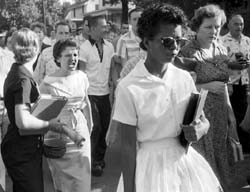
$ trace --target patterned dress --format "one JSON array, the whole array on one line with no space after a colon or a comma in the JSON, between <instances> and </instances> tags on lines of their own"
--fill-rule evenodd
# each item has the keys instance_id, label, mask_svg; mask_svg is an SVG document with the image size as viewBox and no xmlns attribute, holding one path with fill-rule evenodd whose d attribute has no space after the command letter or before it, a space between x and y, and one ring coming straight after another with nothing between
<instances>
[{"instance_id":1,"label":"patterned dress","mask_svg":"<svg viewBox=\"0 0 250 192\"><path fill-rule=\"evenodd\" d=\"M231 167L233 160L233 156L229 147L229 143L228 137L232 135L232 131L228 127L228 106L226 98L226 94L218 94L209 92L207 98L204 109L205 114L208 119L210 123L210 128L207 134L201 139L196 143L192 146L201 153L208 161L220 180L222 186L226 186L229 184L231 175L233 172ZM227 66L225 62L228 58L226 49L218 44L214 44L214 49L213 58L209 58L209 56L200 48L199 44L196 40L192 40L189 44L182 48L179 55L190 58L194 58L198 61L192 70L196 72L197 78L196 83L201 84L208 83L214 81L219 81L227 83L229 79L229 74Z\"/></svg>"}]
</instances>

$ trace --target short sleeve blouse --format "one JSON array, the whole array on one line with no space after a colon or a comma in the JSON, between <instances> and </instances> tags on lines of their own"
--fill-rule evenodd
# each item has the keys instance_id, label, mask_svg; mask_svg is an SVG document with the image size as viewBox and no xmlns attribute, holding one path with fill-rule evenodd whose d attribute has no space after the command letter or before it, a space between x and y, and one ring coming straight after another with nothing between
<instances>
[{"instance_id":1,"label":"short sleeve blouse","mask_svg":"<svg viewBox=\"0 0 250 192\"><path fill-rule=\"evenodd\" d=\"M11 129L11 131L15 130L14 132L18 133L18 129L16 124L15 121L15 105L20 104L26 104L30 106L30 104L35 102L39 96L39 92L37 88L36 82L33 80L32 75L23 65L16 63L14 63L11 68L9 73L5 81L4 86L4 102L7 109L8 115L10 121L10 125L9 129Z\"/></svg>"},{"instance_id":2,"label":"short sleeve blouse","mask_svg":"<svg viewBox=\"0 0 250 192\"><path fill-rule=\"evenodd\" d=\"M197 92L192 78L189 73L177 68L171 64L169 64L167 71L163 78L161 79L150 74L144 66L144 60L141 60L129 74L123 79L119 83L117 88L115 105L113 119L122 123L134 126L137 128L137 139L139 142L159 140L168 137L175 137L179 135L181 131L180 125L183 120L185 110L188 103L191 92Z\"/></svg>"}]
</instances>

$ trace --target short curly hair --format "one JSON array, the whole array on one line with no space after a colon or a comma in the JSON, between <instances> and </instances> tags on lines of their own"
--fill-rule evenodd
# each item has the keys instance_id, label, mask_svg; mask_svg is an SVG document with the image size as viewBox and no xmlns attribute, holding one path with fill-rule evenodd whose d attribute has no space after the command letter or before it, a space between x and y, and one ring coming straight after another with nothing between
<instances>
[{"instance_id":1,"label":"short curly hair","mask_svg":"<svg viewBox=\"0 0 250 192\"><path fill-rule=\"evenodd\" d=\"M44 34L46 34L46 28L44 24L40 22L33 22L30 26L30 28L33 32L35 28L38 28L43 31Z\"/></svg>"},{"instance_id":2,"label":"short curly hair","mask_svg":"<svg viewBox=\"0 0 250 192\"><path fill-rule=\"evenodd\" d=\"M145 38L149 39L153 39L154 37L157 33L159 29L159 24L162 23L170 24L179 25L185 26L187 23L187 19L183 11L178 7L165 3L157 3L148 8L144 10L138 22L138 27L137 31L139 36L142 40ZM143 43L143 40L140 44L140 45L142 49L146 50L146 48Z\"/></svg>"},{"instance_id":3,"label":"short curly hair","mask_svg":"<svg viewBox=\"0 0 250 192\"><path fill-rule=\"evenodd\" d=\"M19 30L14 32L11 39L11 50L13 51L17 63L23 64L29 61L39 54L39 42L37 34L31 30L27 28L22 28Z\"/></svg>"},{"instance_id":4,"label":"short curly hair","mask_svg":"<svg viewBox=\"0 0 250 192\"><path fill-rule=\"evenodd\" d=\"M202 7L201 7L195 11L195 13L192 19L191 18L190 26L193 31L197 32L202 23L205 18L210 18L221 17L221 28L226 22L226 16L224 10L221 9L218 5L210 4Z\"/></svg>"},{"instance_id":5,"label":"short curly hair","mask_svg":"<svg viewBox=\"0 0 250 192\"><path fill-rule=\"evenodd\" d=\"M61 64L56 60L59 59L61 57L61 53L68 47L73 47L78 48L77 43L70 39L63 39L58 41L57 41L54 46L53 49L53 54L54 60L57 66L60 67L61 67Z\"/></svg>"}]
</instances>

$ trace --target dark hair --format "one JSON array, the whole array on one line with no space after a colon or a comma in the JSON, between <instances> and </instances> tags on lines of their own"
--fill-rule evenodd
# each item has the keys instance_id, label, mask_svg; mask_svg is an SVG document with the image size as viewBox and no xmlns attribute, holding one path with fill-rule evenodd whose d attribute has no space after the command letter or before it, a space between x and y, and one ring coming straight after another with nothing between
<instances>
[{"instance_id":1,"label":"dark hair","mask_svg":"<svg viewBox=\"0 0 250 192\"><path fill-rule=\"evenodd\" d=\"M57 32L57 30L58 26L62 26L60 25L64 26L68 26L70 34L71 32L71 28L70 24L66 21L63 20L58 22L55 24L55 32Z\"/></svg>"},{"instance_id":2,"label":"dark hair","mask_svg":"<svg viewBox=\"0 0 250 192\"><path fill-rule=\"evenodd\" d=\"M205 18L212 18L220 16L222 20L220 21L222 22L221 25L222 27L226 22L226 18L224 10L221 9L218 5L210 4L202 7L201 7L195 11L195 13L192 19L191 18L190 26L193 31L197 32L197 31Z\"/></svg>"},{"instance_id":3,"label":"dark hair","mask_svg":"<svg viewBox=\"0 0 250 192\"><path fill-rule=\"evenodd\" d=\"M31 24L30 27L30 28L33 32L36 27L42 30L45 35L46 33L46 29L43 23L37 22L35 22Z\"/></svg>"},{"instance_id":4,"label":"dark hair","mask_svg":"<svg viewBox=\"0 0 250 192\"><path fill-rule=\"evenodd\" d=\"M178 25L182 25L182 26L186 25L187 19L183 11L179 8L175 6L169 4L163 3L160 3L153 5L144 11L139 19L138 23L138 27L137 31L140 38L143 40L144 38L153 39L154 37L157 33L159 29L159 24L161 23ZM140 44L140 45L142 49L146 50L146 47L144 46L143 41Z\"/></svg>"},{"instance_id":5,"label":"dark hair","mask_svg":"<svg viewBox=\"0 0 250 192\"><path fill-rule=\"evenodd\" d=\"M86 20L87 22L88 20L88 24L89 26L89 21L91 17L92 16L84 16L83 19L82 24L84 24Z\"/></svg>"},{"instance_id":6,"label":"dark hair","mask_svg":"<svg viewBox=\"0 0 250 192\"><path fill-rule=\"evenodd\" d=\"M64 40L60 40L56 42L53 48L53 54L54 60L57 66L60 67L61 65L57 60L61 55L62 52L68 47L76 47L77 49L77 45L76 42L72 41L74 40L68 39L62 39Z\"/></svg>"},{"instance_id":7,"label":"dark hair","mask_svg":"<svg viewBox=\"0 0 250 192\"><path fill-rule=\"evenodd\" d=\"M106 19L105 16L98 16L92 17L90 16L88 21L89 23L88 22L89 28L91 28L97 26L99 20L102 19Z\"/></svg>"},{"instance_id":8,"label":"dark hair","mask_svg":"<svg viewBox=\"0 0 250 192\"><path fill-rule=\"evenodd\" d=\"M141 7L137 7L133 9L128 12L128 18L130 19L133 12L143 12L143 9Z\"/></svg>"},{"instance_id":9,"label":"dark hair","mask_svg":"<svg viewBox=\"0 0 250 192\"><path fill-rule=\"evenodd\" d=\"M4 44L6 46L7 46L8 38L11 37L14 32L18 30L16 29L18 28L12 27L7 33L5 37Z\"/></svg>"}]
</instances>

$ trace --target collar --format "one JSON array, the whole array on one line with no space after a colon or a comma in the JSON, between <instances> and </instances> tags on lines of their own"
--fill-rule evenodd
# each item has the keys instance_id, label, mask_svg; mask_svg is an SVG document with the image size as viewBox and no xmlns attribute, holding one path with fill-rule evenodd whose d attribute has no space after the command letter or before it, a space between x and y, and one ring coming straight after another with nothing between
<instances>
[{"instance_id":1,"label":"collar","mask_svg":"<svg viewBox=\"0 0 250 192\"><path fill-rule=\"evenodd\" d=\"M237 40L232 36L230 32L227 34L226 35L227 37L237 41L239 40ZM239 41L240 41L244 39L245 39L245 35L241 33Z\"/></svg>"},{"instance_id":2,"label":"collar","mask_svg":"<svg viewBox=\"0 0 250 192\"><path fill-rule=\"evenodd\" d=\"M170 72L172 70L173 66L170 62L168 65L168 68L163 78L160 78L153 75L147 70L144 63L145 63L145 59L141 59L136 65L133 72L131 72L131 75L138 78L144 78L152 81L163 82L167 79L165 78L169 78Z\"/></svg>"},{"instance_id":3,"label":"collar","mask_svg":"<svg viewBox=\"0 0 250 192\"><path fill-rule=\"evenodd\" d=\"M92 46L98 42L89 35L89 38L88 39ZM102 45L103 44L105 44L105 42L103 38L101 40Z\"/></svg>"},{"instance_id":4,"label":"collar","mask_svg":"<svg viewBox=\"0 0 250 192\"><path fill-rule=\"evenodd\" d=\"M197 39L198 38L194 37L196 38L190 41L193 48L195 49L202 50L200 43ZM219 43L218 40L220 39L215 40L217 41L212 42L212 46L216 49L218 47Z\"/></svg>"}]
</instances>

